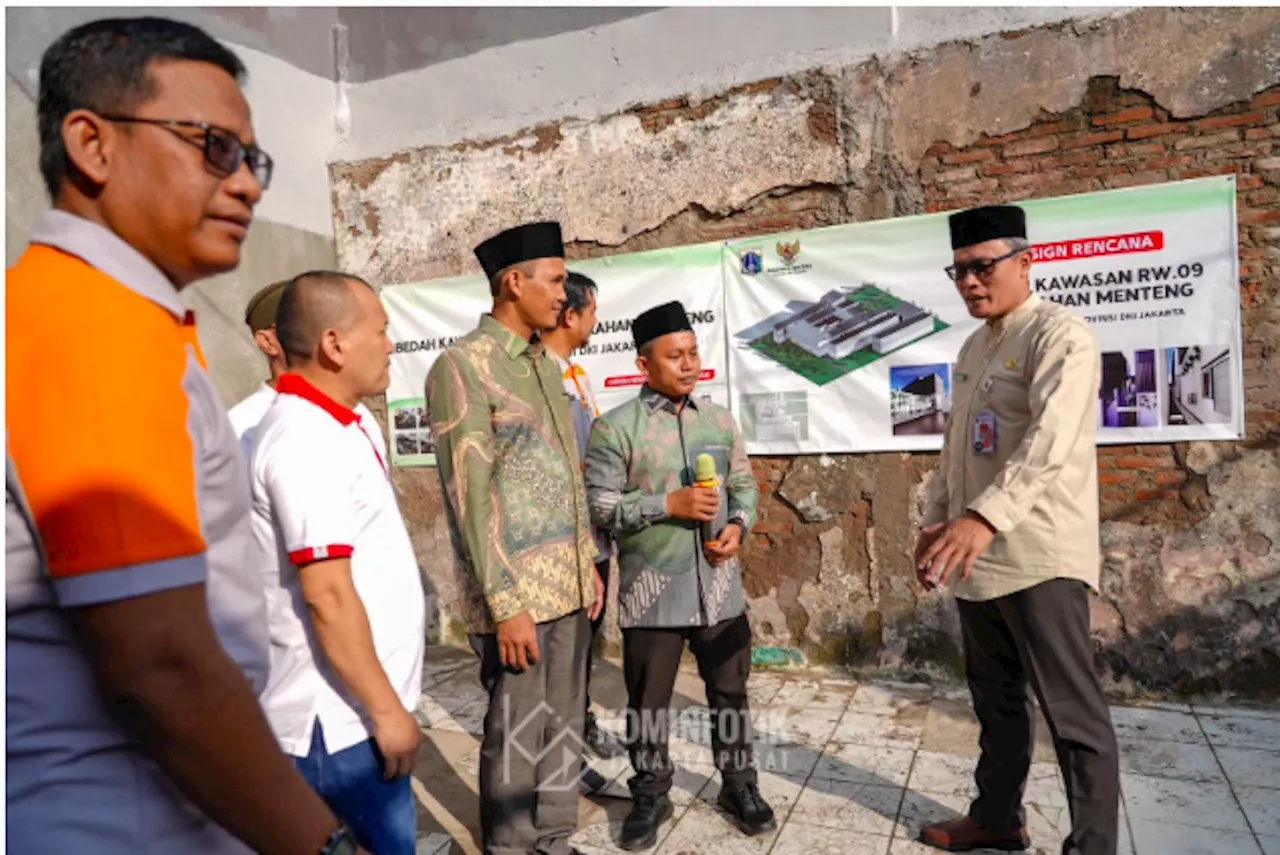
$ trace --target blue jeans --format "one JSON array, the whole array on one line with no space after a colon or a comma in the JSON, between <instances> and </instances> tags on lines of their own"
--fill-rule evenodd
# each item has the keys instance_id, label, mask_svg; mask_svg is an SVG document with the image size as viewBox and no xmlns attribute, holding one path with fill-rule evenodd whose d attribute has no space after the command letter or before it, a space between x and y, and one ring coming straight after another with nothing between
<instances>
[{"instance_id":1,"label":"blue jeans","mask_svg":"<svg viewBox=\"0 0 1280 855\"><path fill-rule=\"evenodd\" d=\"M309 756L294 759L297 768L335 813L352 828L362 846L376 855L414 855L417 825L416 812L409 775L389 781L383 779L384 765L381 754L373 738L334 754L328 754L325 748L321 724L316 720Z\"/></svg>"}]
</instances>

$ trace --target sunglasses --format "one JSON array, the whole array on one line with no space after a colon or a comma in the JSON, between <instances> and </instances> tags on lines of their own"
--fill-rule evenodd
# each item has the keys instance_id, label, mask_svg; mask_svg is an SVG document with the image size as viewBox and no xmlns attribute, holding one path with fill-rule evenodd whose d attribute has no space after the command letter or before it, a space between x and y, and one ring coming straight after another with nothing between
<instances>
[{"instance_id":1,"label":"sunglasses","mask_svg":"<svg viewBox=\"0 0 1280 855\"><path fill-rule=\"evenodd\" d=\"M204 122L156 119L111 115L101 115L103 119L111 122L155 125L169 131L183 141L202 149L206 163L224 177L234 174L245 162L264 190L268 188L272 177L274 163L271 157L257 147L245 144L233 132ZM194 138L181 132L178 128L193 128L203 131L203 138Z\"/></svg>"},{"instance_id":2,"label":"sunglasses","mask_svg":"<svg viewBox=\"0 0 1280 855\"><path fill-rule=\"evenodd\" d=\"M1015 249L1003 255L989 259L979 259L971 262L949 265L943 269L952 281L961 281L971 273L980 278L985 278L998 263L1025 251L1025 249Z\"/></svg>"}]
</instances>

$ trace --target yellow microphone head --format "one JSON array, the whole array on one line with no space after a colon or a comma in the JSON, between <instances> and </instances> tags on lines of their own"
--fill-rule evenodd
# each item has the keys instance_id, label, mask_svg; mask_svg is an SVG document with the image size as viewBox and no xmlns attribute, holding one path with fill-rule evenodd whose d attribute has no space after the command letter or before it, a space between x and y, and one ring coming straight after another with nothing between
<instances>
[{"instance_id":1,"label":"yellow microphone head","mask_svg":"<svg viewBox=\"0 0 1280 855\"><path fill-rule=\"evenodd\" d=\"M710 454L702 453L696 459L696 481L700 482L716 480L717 476L716 465L714 458Z\"/></svg>"}]
</instances>

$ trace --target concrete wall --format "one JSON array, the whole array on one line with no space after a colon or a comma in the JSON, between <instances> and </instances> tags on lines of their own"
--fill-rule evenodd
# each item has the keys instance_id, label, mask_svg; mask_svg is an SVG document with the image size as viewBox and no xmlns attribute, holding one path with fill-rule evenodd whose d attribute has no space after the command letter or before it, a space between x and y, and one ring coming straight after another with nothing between
<instances>
[{"instance_id":1,"label":"concrete wall","mask_svg":"<svg viewBox=\"0 0 1280 855\"><path fill-rule=\"evenodd\" d=\"M355 137L373 151L416 138L416 146L387 156L348 159L332 166L337 251L341 264L382 284L474 270L470 245L501 227L536 215L562 219L574 258L1213 174L1238 175L1248 441L1102 449L1104 594L1094 605L1100 667L1117 690L1166 692L1226 689L1272 695L1280 684L1280 155L1280 12L1268 9L1152 9L984 36L952 32L955 42L810 67L803 52L793 62L769 52L791 34L745 27L739 17L797 14L820 10L682 10L686 26L663 33L664 65L657 82L639 83L641 43L617 53L627 77L566 76L559 59L574 44L589 67L600 60L587 33L560 36L551 52L532 42L465 59L493 76L483 92L417 88L435 107L429 120L407 109L411 87L394 78L351 87ZM955 670L959 661L954 608L946 596L923 594L915 583L909 556L924 486L936 464L936 455L881 454L752 460L764 495L761 520L746 551L746 576L759 643L799 644L813 656L864 665ZM411 470L396 473L421 560L438 588L446 635L451 623L452 563L435 471ZM900 10L891 14L890 32L904 33L904 17L993 28L1026 11ZM599 32L633 32L672 10L622 21ZM542 87L521 77L538 69L551 100L528 105ZM860 37L826 19L831 43ZM879 10L838 10L873 26ZM696 29L695 21L718 11L722 26ZM452 62L421 71L447 82Z\"/></svg>"},{"instance_id":2,"label":"concrete wall","mask_svg":"<svg viewBox=\"0 0 1280 855\"><path fill-rule=\"evenodd\" d=\"M551 120L590 120L674 96L708 97L741 84L831 64L849 64L868 57L1001 30L1016 30L1044 22L1114 14L1116 9L1073 7L1006 8L834 7L685 7L654 10L611 23L586 26L588 9L561 10L565 29L574 21L575 31L539 39L533 22L545 17L543 10L528 10L521 41L479 50L459 58L348 87L353 132L339 151L340 160L356 160L419 147L501 136ZM437 35L419 25L427 10L398 10L402 27L428 41ZM466 14L451 8L449 16Z\"/></svg>"},{"instance_id":3,"label":"concrete wall","mask_svg":"<svg viewBox=\"0 0 1280 855\"><path fill-rule=\"evenodd\" d=\"M201 341L215 381L228 405L251 393L266 376L265 363L242 320L247 299L265 284L310 268L334 266L335 258L326 160L337 142L334 115L336 88L332 80L302 70L268 53L228 41L248 67L247 93L259 142L277 161L273 183L258 206L239 269L185 289L182 299L197 312ZM32 222L50 204L37 168L38 148L34 100L40 55L51 41L73 25L114 12L104 9L11 9L7 10L6 97L6 264L12 264L24 248ZM188 20L220 33L231 28L197 10L160 10L154 12ZM138 14L141 10L115 10L115 14Z\"/></svg>"}]
</instances>

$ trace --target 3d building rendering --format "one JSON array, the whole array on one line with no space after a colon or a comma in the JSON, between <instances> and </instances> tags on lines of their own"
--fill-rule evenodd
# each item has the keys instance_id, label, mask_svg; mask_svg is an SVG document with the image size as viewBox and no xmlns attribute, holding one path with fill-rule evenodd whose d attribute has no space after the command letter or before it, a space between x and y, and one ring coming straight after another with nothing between
<instances>
[{"instance_id":1,"label":"3d building rendering","mask_svg":"<svg viewBox=\"0 0 1280 855\"><path fill-rule=\"evenodd\" d=\"M895 301L893 306L883 299L884 293L869 284L856 288L843 288L829 291L817 302L776 326L772 332L773 341L778 344L789 342L817 357L840 359L868 347L878 354L886 353L934 332L934 318L929 312L911 303Z\"/></svg>"}]
</instances>

